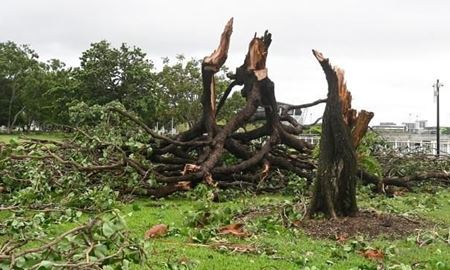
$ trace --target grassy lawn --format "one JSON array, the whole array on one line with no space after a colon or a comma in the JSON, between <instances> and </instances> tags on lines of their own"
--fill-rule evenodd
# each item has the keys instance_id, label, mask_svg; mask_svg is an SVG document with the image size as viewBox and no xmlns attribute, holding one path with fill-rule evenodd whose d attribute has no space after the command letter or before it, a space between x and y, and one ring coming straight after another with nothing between
<instances>
[{"instance_id":1,"label":"grassy lawn","mask_svg":"<svg viewBox=\"0 0 450 270\"><path fill-rule=\"evenodd\" d=\"M251 233L250 237L240 238L215 234L205 237L203 236L219 227L236 221L227 219L235 214L222 217L203 228L189 225L201 209L205 209L204 202L188 199L172 198L156 201L141 199L120 207L132 234L142 239L146 231L155 224L163 223L169 225L169 232L166 237L149 239L151 243L149 263L154 269L309 269L450 269L450 244L436 238L425 245L419 246L416 242L416 235L394 240L379 237L375 239L367 239L362 236L352 237L341 243L331 239L315 239L305 234L302 229L288 228L277 218L278 212L274 212L267 215L251 217L245 221L245 226ZM437 224L435 228L450 228L450 191L440 188L431 193L409 193L403 196L392 198L366 193L359 194L360 208L372 208L391 213L406 213L410 216L417 216ZM213 215L224 212L241 213L246 209L266 209L272 206L287 205L294 199L290 196L272 195L261 195L259 196L247 196L220 203L212 203L208 208ZM384 251L384 259L378 260L365 258L358 246ZM55 226L51 229L52 233L58 234L76 225L70 223ZM228 248L232 244L239 244L243 247L255 247L251 252L242 252L238 249ZM83 215L82 221L87 220L87 215ZM224 247L219 247L218 242L223 243ZM446 240L448 235L440 234ZM7 216L3 212L0 218Z\"/></svg>"},{"instance_id":2,"label":"grassy lawn","mask_svg":"<svg viewBox=\"0 0 450 270\"><path fill-rule=\"evenodd\" d=\"M256 216L244 221L245 227L251 233L249 237L241 238L214 233L218 227L229 224L236 213L243 213L247 209L267 209L282 205L289 205L294 198L289 196L275 195L243 196L219 203L210 203L205 207L205 202L188 199L175 198L160 200L141 199L119 207L125 217L132 235L142 239L146 231L155 224L163 223L169 225L169 233L166 237L150 239L149 262L153 269L335 269L450 269L450 241L446 242L450 225L450 191L443 188L438 188L428 192L408 193L402 196L391 198L364 192L360 193L359 200L361 208L369 208L392 213L404 213L411 217L420 217L436 224L435 228L425 229L430 231L437 230L442 239L434 238L421 247L416 241L416 234L391 241L383 237L368 239L362 236L353 237L341 242L331 239L315 239L305 234L303 230L284 226L279 218L279 211L260 216ZM205 208L218 218L203 228L189 225ZM371 248L383 251L385 258L378 260L364 258L360 247ZM73 222L50 227L51 233L58 234L75 226ZM253 247L249 252L241 252L237 247ZM0 218L6 218L7 212L0 212ZM80 221L86 221L89 215L83 215ZM141 269L137 266L133 269Z\"/></svg>"},{"instance_id":3,"label":"grassy lawn","mask_svg":"<svg viewBox=\"0 0 450 270\"><path fill-rule=\"evenodd\" d=\"M191 211L195 211L192 202L183 200L167 200L156 206L145 201L137 201L140 210L134 212L132 206L126 206L122 210L133 214L128 218L128 223L134 235L142 237L147 229L156 223L164 223L181 231L178 235L153 240L153 247L151 261L158 268L164 268L165 264L186 261L195 265L195 269L301 269L315 266L321 269L365 269L385 264L401 268L402 264L407 265L417 264L428 265L429 269L439 269L440 262L446 265L443 269L450 269L450 245L443 242L436 242L420 247L411 239L401 239L393 241L381 238L370 240L363 240L366 244L381 250L389 250L392 254L381 261L374 261L366 259L357 251L344 252L346 245L351 245L351 239L348 244L337 244L334 240L313 239L305 234L302 230L285 227L275 220L265 217L252 219L249 223L260 227L250 238L240 239L233 237L224 237L223 241L252 244L262 248L255 254L244 254L234 251L218 251L206 246L198 247L190 245L189 228L185 225ZM421 207L416 213L424 218L435 221L448 228L450 224L450 192L440 190L433 205ZM380 200L386 202L382 209L396 209L406 212L411 205L411 200L422 201L417 196L427 197L423 194L410 194L406 196L384 200L379 198L371 199L366 198L362 205L378 204ZM252 203L248 207L264 207L264 205L280 203L293 198L287 197L258 196L252 199ZM242 208L242 200L216 204L217 208Z\"/></svg>"},{"instance_id":4,"label":"grassy lawn","mask_svg":"<svg viewBox=\"0 0 450 270\"><path fill-rule=\"evenodd\" d=\"M7 143L9 143L11 139L19 140L20 142L20 137L25 137L37 139L56 140L61 140L64 138L64 134L60 133L36 133L30 132L32 133L24 133L4 134L0 134L0 142Z\"/></svg>"}]
</instances>

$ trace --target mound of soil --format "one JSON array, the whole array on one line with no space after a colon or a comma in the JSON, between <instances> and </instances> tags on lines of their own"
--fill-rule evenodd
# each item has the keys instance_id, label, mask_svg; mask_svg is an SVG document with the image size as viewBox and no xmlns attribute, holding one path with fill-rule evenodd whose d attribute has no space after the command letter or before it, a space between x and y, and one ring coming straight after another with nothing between
<instances>
[{"instance_id":1,"label":"mound of soil","mask_svg":"<svg viewBox=\"0 0 450 270\"><path fill-rule=\"evenodd\" d=\"M304 220L298 223L297 222L298 227L303 228L308 235L319 238L325 238L338 239L351 237L357 235L363 235L372 238L379 236L383 236L387 238L399 238L414 233L415 230L425 228L430 226L430 224L422 220L412 219L396 215L381 213L373 211L361 211L354 217L339 218L334 220L324 219L316 219Z\"/></svg>"}]
</instances>

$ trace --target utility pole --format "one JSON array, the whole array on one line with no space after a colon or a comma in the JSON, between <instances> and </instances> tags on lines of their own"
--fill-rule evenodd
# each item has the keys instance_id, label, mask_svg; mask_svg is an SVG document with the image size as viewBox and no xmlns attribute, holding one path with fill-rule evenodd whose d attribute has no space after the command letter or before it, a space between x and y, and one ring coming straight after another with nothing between
<instances>
[{"instance_id":1,"label":"utility pole","mask_svg":"<svg viewBox=\"0 0 450 270\"><path fill-rule=\"evenodd\" d=\"M444 86L443 84L439 82L439 80L438 78L436 82L433 86L434 89L435 87L435 91L434 93L436 97L437 107L437 111L436 138L437 149L436 152L436 156L439 157L440 153L440 110L439 105L440 107L439 100L439 89Z\"/></svg>"}]
</instances>

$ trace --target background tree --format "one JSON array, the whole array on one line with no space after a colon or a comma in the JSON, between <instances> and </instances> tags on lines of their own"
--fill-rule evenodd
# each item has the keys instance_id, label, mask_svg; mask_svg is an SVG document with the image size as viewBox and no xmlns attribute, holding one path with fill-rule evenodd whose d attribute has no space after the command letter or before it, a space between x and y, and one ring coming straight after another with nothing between
<instances>
[{"instance_id":1,"label":"background tree","mask_svg":"<svg viewBox=\"0 0 450 270\"><path fill-rule=\"evenodd\" d=\"M156 76L153 63L146 58L146 54L139 48L134 46L130 47L124 43L118 48L114 48L106 41L99 41L101 42L91 44L89 49L82 53L80 67L75 72L75 77L78 81L77 90L76 94L80 96L81 100L89 104L105 104L112 101L118 101L125 105L126 108L136 112L143 118L145 122L150 123L155 121L156 111L160 103L160 99L156 90L157 84Z\"/></svg>"},{"instance_id":2,"label":"background tree","mask_svg":"<svg viewBox=\"0 0 450 270\"><path fill-rule=\"evenodd\" d=\"M33 77L39 72L41 67L38 61L38 56L28 45L18 45L14 42L8 41L9 42L0 43L0 124L7 126L8 132L11 132L16 122L22 120L20 116L24 113L26 106L23 102L20 97L24 95L24 88L33 88L36 81Z\"/></svg>"},{"instance_id":3,"label":"background tree","mask_svg":"<svg viewBox=\"0 0 450 270\"><path fill-rule=\"evenodd\" d=\"M203 92L201 68L201 61L194 59L187 60L183 55L178 55L173 65L167 57L163 61L163 69L158 73L159 91L163 99L162 106L158 118L163 124L168 123L173 119L175 123L182 124L186 123L191 127L198 119L202 110L200 99ZM220 99L227 86L228 81L225 75L228 69L224 66L216 77L216 93ZM241 96L241 106L245 103ZM229 116L231 114L222 114Z\"/></svg>"},{"instance_id":4,"label":"background tree","mask_svg":"<svg viewBox=\"0 0 450 270\"><path fill-rule=\"evenodd\" d=\"M245 99L240 92L241 91L236 91L232 93L231 97L228 98L224 106L220 111L218 117L219 121L227 121L233 117L245 104Z\"/></svg>"},{"instance_id":5,"label":"background tree","mask_svg":"<svg viewBox=\"0 0 450 270\"><path fill-rule=\"evenodd\" d=\"M67 124L68 120L68 108L77 97L75 88L77 84L73 76L73 69L69 67L68 69L64 63L57 59L50 59L46 64L41 64L42 68L38 87L29 90L29 94L23 97L27 104L27 115L30 114L36 123L50 125L55 124Z\"/></svg>"}]
</instances>

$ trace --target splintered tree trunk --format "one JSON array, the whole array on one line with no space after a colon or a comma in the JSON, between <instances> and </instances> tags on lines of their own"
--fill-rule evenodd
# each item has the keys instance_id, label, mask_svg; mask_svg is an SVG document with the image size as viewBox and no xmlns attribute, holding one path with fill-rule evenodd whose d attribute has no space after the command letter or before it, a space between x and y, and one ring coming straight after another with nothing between
<instances>
[{"instance_id":1,"label":"splintered tree trunk","mask_svg":"<svg viewBox=\"0 0 450 270\"><path fill-rule=\"evenodd\" d=\"M140 120L131 114L117 109L111 109L140 126L153 138L151 145L153 151L145 157L154 165L150 167L126 156L125 162L142 176L141 182L149 195L157 197L166 196L174 192L188 190L203 181L209 185L222 187L233 186L250 186L258 190L261 182L272 175L282 173L293 173L311 180L315 166L310 157L313 146L295 136L301 133L304 127L288 114L289 110L305 108L325 101L323 99L312 103L293 106L284 110L280 117L275 94L275 86L268 74L266 63L272 39L271 34L267 31L260 37L255 36L251 39L244 62L234 73L227 76L232 79L223 96L218 100L215 89L215 76L227 59L233 27L233 18L225 25L217 49L204 58L201 66L203 93L201 103L203 110L198 122L188 130L174 137L168 137L154 132ZM246 101L245 105L226 123L222 125L217 124L216 115L225 104L228 96L235 86L241 86L241 92ZM261 120L262 127L242 132L240 128L252 123L259 106L266 112ZM162 185L154 187L147 184L146 180L152 176ZM236 159L231 165L224 162L224 155L231 155ZM287 145L293 151L285 151Z\"/></svg>"},{"instance_id":2,"label":"splintered tree trunk","mask_svg":"<svg viewBox=\"0 0 450 270\"><path fill-rule=\"evenodd\" d=\"M355 150L367 130L368 124L373 115L371 112L361 111L358 116L355 110L351 108L351 95L347 88L345 83L343 70L331 66L328 59L323 57L321 53L314 51L312 52L323 68L328 84L328 97L323 117L318 169L316 181L314 185L313 194L308 214L311 217L318 213L322 213L331 218L335 218L339 216L352 216L356 214L358 210L356 199L356 178L357 162Z\"/></svg>"}]
</instances>

